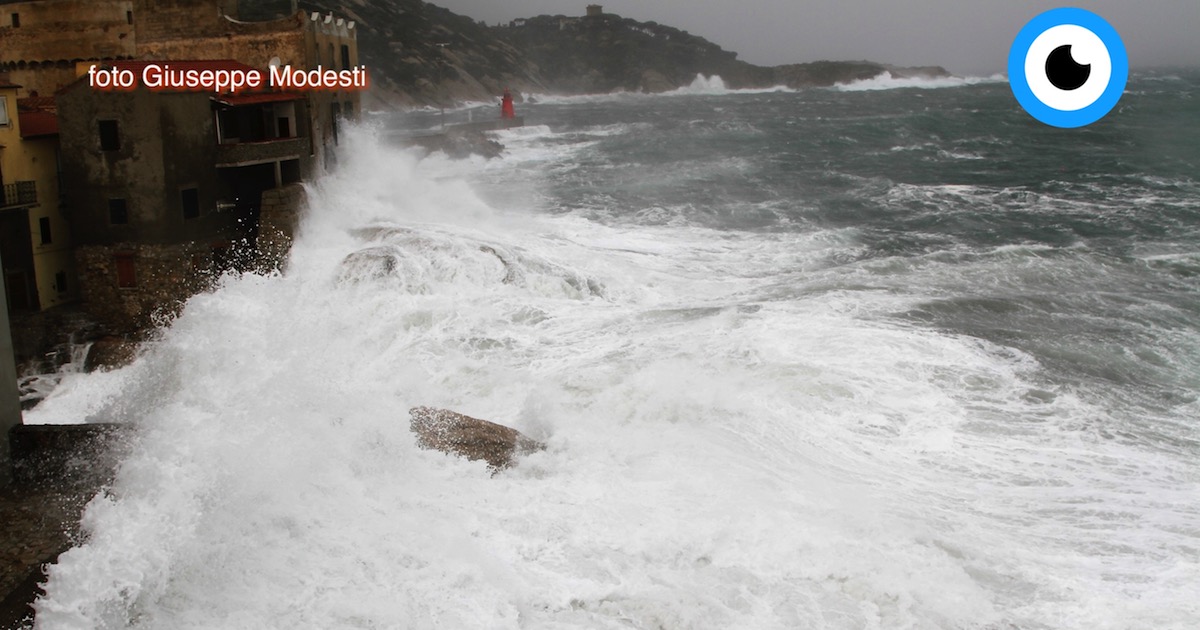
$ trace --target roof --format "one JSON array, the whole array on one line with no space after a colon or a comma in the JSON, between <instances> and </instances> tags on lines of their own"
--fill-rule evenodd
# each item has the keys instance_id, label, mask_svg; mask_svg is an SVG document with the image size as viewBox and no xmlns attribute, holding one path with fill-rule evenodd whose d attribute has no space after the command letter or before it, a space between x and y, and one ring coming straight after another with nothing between
<instances>
[{"instance_id":1,"label":"roof","mask_svg":"<svg viewBox=\"0 0 1200 630\"><path fill-rule=\"evenodd\" d=\"M40 111L47 111L52 112L56 111L56 105L54 97L30 96L31 97L17 98L18 110L27 112Z\"/></svg>"},{"instance_id":2,"label":"roof","mask_svg":"<svg viewBox=\"0 0 1200 630\"><path fill-rule=\"evenodd\" d=\"M20 111L18 115L21 134L21 138L30 138L56 135L60 132L57 116L53 113L42 111Z\"/></svg>"},{"instance_id":3,"label":"roof","mask_svg":"<svg viewBox=\"0 0 1200 630\"><path fill-rule=\"evenodd\" d=\"M236 106L276 102L283 102L301 100L305 99L304 95L295 93L279 92L269 92L271 93L226 94L213 97L213 100L225 105Z\"/></svg>"}]
</instances>

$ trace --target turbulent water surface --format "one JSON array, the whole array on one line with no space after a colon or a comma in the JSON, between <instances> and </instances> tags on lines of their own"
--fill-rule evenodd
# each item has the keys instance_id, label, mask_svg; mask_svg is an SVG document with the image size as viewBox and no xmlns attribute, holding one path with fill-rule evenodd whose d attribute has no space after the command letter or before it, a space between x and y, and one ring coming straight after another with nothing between
<instances>
[{"instance_id":1,"label":"turbulent water surface","mask_svg":"<svg viewBox=\"0 0 1200 630\"><path fill-rule=\"evenodd\" d=\"M1135 75L1118 110L1093 127L1068 131L1044 127L1019 110L1002 81L872 82L826 91L730 93L711 80L673 94L540 99L521 108L529 126L501 134L507 154L496 161L424 159L381 142L382 128L416 119L382 120L344 135L339 171L318 182L285 275L226 277L218 290L197 297L132 366L108 373L69 375L29 422L134 421L141 435L111 489L94 499L86 512L87 541L52 566L38 624L45 628L938 628L943 629L1192 628L1200 624L1200 472L1200 76L1160 72ZM414 405L440 406L514 426L549 446L494 478L483 464L416 449L406 413Z\"/></svg>"}]
</instances>

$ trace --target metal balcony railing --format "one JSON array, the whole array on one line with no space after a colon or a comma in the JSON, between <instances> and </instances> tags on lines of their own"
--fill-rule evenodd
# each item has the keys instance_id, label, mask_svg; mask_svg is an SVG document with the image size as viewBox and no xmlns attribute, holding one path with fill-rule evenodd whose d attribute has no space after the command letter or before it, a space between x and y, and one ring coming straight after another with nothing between
<instances>
[{"instance_id":1,"label":"metal balcony railing","mask_svg":"<svg viewBox=\"0 0 1200 630\"><path fill-rule=\"evenodd\" d=\"M0 208L5 208L37 205L36 181L18 181L16 182L3 185L3 195L0 199Z\"/></svg>"}]
</instances>

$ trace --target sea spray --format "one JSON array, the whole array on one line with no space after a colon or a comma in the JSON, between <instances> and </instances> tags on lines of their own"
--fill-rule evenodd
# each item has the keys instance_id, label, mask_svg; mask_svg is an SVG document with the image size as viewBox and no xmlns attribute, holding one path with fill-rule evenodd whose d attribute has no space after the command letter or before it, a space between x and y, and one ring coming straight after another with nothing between
<instances>
[{"instance_id":1,"label":"sea spray","mask_svg":"<svg viewBox=\"0 0 1200 630\"><path fill-rule=\"evenodd\" d=\"M616 627L777 628L1185 627L1200 611L1187 595L1198 577L1194 428L1185 423L1197 357L1194 290L1186 283L1188 241L1128 235L1139 225L1117 210L1152 187L1157 199L1137 220L1188 218L1191 181L1160 171L1168 187L1120 173L1097 200L1084 188L1003 181L1026 142L1005 142L994 128L965 129L972 108L1007 112L1003 91L983 85L936 92L950 114L931 118L898 93L741 94L652 99L653 109L621 102L550 104L538 111L545 128L506 135L507 158L463 163L415 156L377 144L370 129L348 132L338 172L316 184L286 275L226 277L217 290L196 297L134 364L113 372L67 378L29 421L134 420L141 438L111 489L92 503L84 520L88 539L51 569L38 623L45 628L382 627ZM418 449L407 427L408 408L432 405L514 426L548 445L494 479L484 465ZM936 122L926 162L890 150ZM938 151L977 151L987 160L946 160ZM1114 240L1148 260L1107 254ZM1046 217L1042 231L1027 226L1026 214ZM1096 359L1123 356L1115 374ZM1021 155L1040 181L1038 156ZM1089 220L1071 241L1060 231ZM889 112L879 124L861 111ZM1118 339L1129 355L1109 352Z\"/></svg>"}]
</instances>

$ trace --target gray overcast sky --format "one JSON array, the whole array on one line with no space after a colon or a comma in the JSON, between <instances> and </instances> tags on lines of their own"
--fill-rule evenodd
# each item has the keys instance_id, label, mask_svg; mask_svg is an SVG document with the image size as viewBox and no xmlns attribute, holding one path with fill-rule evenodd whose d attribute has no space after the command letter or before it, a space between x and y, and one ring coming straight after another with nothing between
<instances>
[{"instance_id":1,"label":"gray overcast sky","mask_svg":"<svg viewBox=\"0 0 1200 630\"><path fill-rule=\"evenodd\" d=\"M703 36L751 63L772 65L828 59L841 60L865 59L901 65L941 65L958 74L990 74L1004 71L1009 47L1021 27L1034 16L1053 7L1072 6L1088 9L1105 17L1122 35L1134 67L1200 64L1200 0L928 0L714 0L706 3L693 0L599 0L605 11L641 21L655 21ZM432 3L490 24L543 14L582 15L589 0L436 0Z\"/></svg>"}]
</instances>

